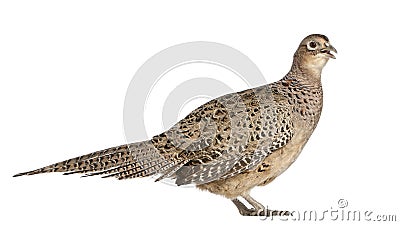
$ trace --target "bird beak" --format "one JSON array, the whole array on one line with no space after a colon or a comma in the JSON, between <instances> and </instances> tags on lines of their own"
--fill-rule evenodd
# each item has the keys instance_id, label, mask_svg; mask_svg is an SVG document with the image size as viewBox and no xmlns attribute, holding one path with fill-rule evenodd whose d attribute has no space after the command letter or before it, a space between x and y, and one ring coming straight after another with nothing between
<instances>
[{"instance_id":1,"label":"bird beak","mask_svg":"<svg viewBox=\"0 0 400 226\"><path fill-rule=\"evenodd\" d=\"M325 48L321 49L321 53L322 53L329 57L329 58L336 59L335 55L332 54L331 51L335 53L337 53L337 50L331 45L330 45Z\"/></svg>"}]
</instances>

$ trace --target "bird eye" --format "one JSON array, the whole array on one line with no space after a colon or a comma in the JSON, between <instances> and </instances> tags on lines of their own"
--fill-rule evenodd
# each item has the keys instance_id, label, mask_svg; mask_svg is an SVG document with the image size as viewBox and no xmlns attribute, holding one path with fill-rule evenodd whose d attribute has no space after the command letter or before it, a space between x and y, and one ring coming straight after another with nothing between
<instances>
[{"instance_id":1,"label":"bird eye","mask_svg":"<svg viewBox=\"0 0 400 226\"><path fill-rule=\"evenodd\" d=\"M314 41L310 41L307 45L307 49L310 50L315 50L317 46L317 43Z\"/></svg>"}]
</instances>

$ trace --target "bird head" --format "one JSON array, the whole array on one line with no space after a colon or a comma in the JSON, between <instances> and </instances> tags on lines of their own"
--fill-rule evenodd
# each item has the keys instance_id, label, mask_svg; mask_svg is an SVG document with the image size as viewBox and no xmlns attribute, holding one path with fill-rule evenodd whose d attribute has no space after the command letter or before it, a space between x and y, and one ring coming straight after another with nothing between
<instances>
[{"instance_id":1,"label":"bird head","mask_svg":"<svg viewBox=\"0 0 400 226\"><path fill-rule=\"evenodd\" d=\"M292 65L304 72L315 74L316 76L320 76L322 70L325 65L330 58L335 59L337 58L332 54L332 52L337 53L337 50L330 44L329 40L325 35L317 34L312 34L303 39L298 48L294 56L294 61Z\"/></svg>"}]
</instances>

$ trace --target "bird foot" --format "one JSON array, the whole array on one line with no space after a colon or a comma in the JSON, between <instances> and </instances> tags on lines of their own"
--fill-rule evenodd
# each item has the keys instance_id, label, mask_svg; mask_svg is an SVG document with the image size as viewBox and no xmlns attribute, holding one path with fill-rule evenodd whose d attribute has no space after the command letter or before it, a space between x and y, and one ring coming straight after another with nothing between
<instances>
[{"instance_id":1,"label":"bird foot","mask_svg":"<svg viewBox=\"0 0 400 226\"><path fill-rule=\"evenodd\" d=\"M244 216L264 216L268 217L273 216L292 216L292 214L290 211L286 211L270 210L254 200L250 196L246 196L247 200L251 202L255 208L249 208L240 201L237 199L233 199L232 201L236 206L238 209L240 214Z\"/></svg>"}]
</instances>

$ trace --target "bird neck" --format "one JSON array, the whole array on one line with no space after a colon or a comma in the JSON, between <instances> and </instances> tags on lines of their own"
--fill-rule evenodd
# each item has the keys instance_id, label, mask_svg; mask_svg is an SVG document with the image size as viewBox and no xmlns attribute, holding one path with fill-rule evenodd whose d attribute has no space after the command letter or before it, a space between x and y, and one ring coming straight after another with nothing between
<instances>
[{"instance_id":1,"label":"bird neck","mask_svg":"<svg viewBox=\"0 0 400 226\"><path fill-rule=\"evenodd\" d=\"M326 63L327 62L310 62L310 60L305 59L301 57L295 55L291 69L287 75L287 76L284 77L293 78L295 79L301 83L308 86L316 86L320 87L321 85L321 76L322 70Z\"/></svg>"}]
</instances>

